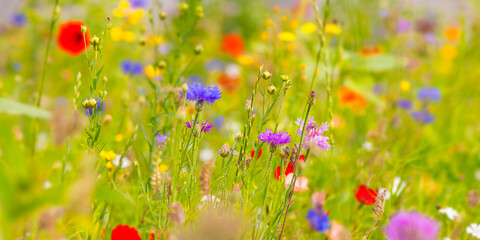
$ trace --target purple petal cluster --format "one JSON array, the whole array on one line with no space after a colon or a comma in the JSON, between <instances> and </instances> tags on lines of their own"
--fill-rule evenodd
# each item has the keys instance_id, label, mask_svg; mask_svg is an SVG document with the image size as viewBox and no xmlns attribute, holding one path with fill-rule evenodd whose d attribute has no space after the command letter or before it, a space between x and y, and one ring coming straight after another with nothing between
<instances>
[{"instance_id":1,"label":"purple petal cluster","mask_svg":"<svg viewBox=\"0 0 480 240\"><path fill-rule=\"evenodd\" d=\"M414 211L406 212L400 211L402 212L398 212L391 217L389 222L385 229L385 233L388 240L403 240L407 239L412 240L434 240L438 239L439 229L440 231L440 226L437 222L422 214Z\"/></svg>"},{"instance_id":2,"label":"purple petal cluster","mask_svg":"<svg viewBox=\"0 0 480 240\"><path fill-rule=\"evenodd\" d=\"M424 100L437 101L441 99L441 92L438 88L434 87L421 87L417 93L417 98L420 100Z\"/></svg>"},{"instance_id":3,"label":"purple petal cluster","mask_svg":"<svg viewBox=\"0 0 480 240\"><path fill-rule=\"evenodd\" d=\"M163 135L159 134L155 137L157 143L161 145L166 145L167 135Z\"/></svg>"},{"instance_id":4,"label":"purple petal cluster","mask_svg":"<svg viewBox=\"0 0 480 240\"><path fill-rule=\"evenodd\" d=\"M402 99L397 102L398 107L402 108L403 109L408 110L412 108L413 104L410 100L404 99Z\"/></svg>"},{"instance_id":5,"label":"purple petal cluster","mask_svg":"<svg viewBox=\"0 0 480 240\"><path fill-rule=\"evenodd\" d=\"M267 143L273 144L276 146L282 145L291 142L290 136L289 136L287 132L283 132L275 133L270 130L271 129L266 129L266 131L260 134L258 138L261 141Z\"/></svg>"},{"instance_id":6,"label":"purple petal cluster","mask_svg":"<svg viewBox=\"0 0 480 240\"><path fill-rule=\"evenodd\" d=\"M27 21L27 20L26 16L22 13L15 13L11 18L11 24L16 27L21 27L25 25Z\"/></svg>"},{"instance_id":7,"label":"purple petal cluster","mask_svg":"<svg viewBox=\"0 0 480 240\"><path fill-rule=\"evenodd\" d=\"M328 142L329 139L330 138L322 135L324 132L328 130L328 124L324 123L316 125L313 117L308 120L307 126L305 126L304 148L307 149L316 146L321 150L330 150L331 146ZM299 127L296 131L298 135L301 135L303 127L304 120L300 118L295 122Z\"/></svg>"},{"instance_id":8,"label":"purple petal cluster","mask_svg":"<svg viewBox=\"0 0 480 240\"><path fill-rule=\"evenodd\" d=\"M205 133L209 132L213 127L213 124L210 124L209 121L203 121L201 125L201 131ZM186 124L187 128L191 128L191 124L189 121L184 123Z\"/></svg>"},{"instance_id":9,"label":"purple petal cluster","mask_svg":"<svg viewBox=\"0 0 480 240\"><path fill-rule=\"evenodd\" d=\"M423 111L415 111L411 112L411 117L415 119L415 121L422 123L428 124L433 122L435 120L435 116L433 115L429 112L425 110L421 110Z\"/></svg>"},{"instance_id":10,"label":"purple petal cluster","mask_svg":"<svg viewBox=\"0 0 480 240\"><path fill-rule=\"evenodd\" d=\"M198 101L196 102L202 101L206 102L208 104L212 104L217 100L221 98L221 93L216 85L207 87L199 82L193 82L193 84L188 86L187 94L186 98L189 100L194 101Z\"/></svg>"},{"instance_id":11,"label":"purple petal cluster","mask_svg":"<svg viewBox=\"0 0 480 240\"><path fill-rule=\"evenodd\" d=\"M151 6L151 0L129 0L130 4L132 8L150 8Z\"/></svg>"}]
</instances>

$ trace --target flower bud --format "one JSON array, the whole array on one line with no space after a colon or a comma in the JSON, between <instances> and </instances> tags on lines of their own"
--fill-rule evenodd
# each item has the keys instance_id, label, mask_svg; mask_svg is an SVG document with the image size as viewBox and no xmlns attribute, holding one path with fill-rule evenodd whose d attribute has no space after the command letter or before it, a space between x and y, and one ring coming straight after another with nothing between
<instances>
[{"instance_id":1,"label":"flower bud","mask_svg":"<svg viewBox=\"0 0 480 240\"><path fill-rule=\"evenodd\" d=\"M90 39L90 43L95 47L99 45L100 43L100 38L99 38L96 36L94 36L94 37Z\"/></svg>"},{"instance_id":2,"label":"flower bud","mask_svg":"<svg viewBox=\"0 0 480 240\"><path fill-rule=\"evenodd\" d=\"M146 42L147 41L143 38L141 38L138 42L139 45L141 46L145 46Z\"/></svg>"},{"instance_id":3,"label":"flower bud","mask_svg":"<svg viewBox=\"0 0 480 240\"><path fill-rule=\"evenodd\" d=\"M247 99L245 105L245 109L247 113L250 113L252 111L251 100L249 99Z\"/></svg>"},{"instance_id":4,"label":"flower bud","mask_svg":"<svg viewBox=\"0 0 480 240\"><path fill-rule=\"evenodd\" d=\"M189 5L188 4L183 2L182 4L181 2L178 6L178 8L182 11L187 11L189 7Z\"/></svg>"},{"instance_id":5,"label":"flower bud","mask_svg":"<svg viewBox=\"0 0 480 240\"><path fill-rule=\"evenodd\" d=\"M167 18L168 14L165 12L161 12L159 13L159 17L161 20L165 20Z\"/></svg>"},{"instance_id":6,"label":"flower bud","mask_svg":"<svg viewBox=\"0 0 480 240\"><path fill-rule=\"evenodd\" d=\"M204 17L203 8L202 6L197 6L195 9L195 14L198 18L202 18Z\"/></svg>"},{"instance_id":7,"label":"flower bud","mask_svg":"<svg viewBox=\"0 0 480 240\"><path fill-rule=\"evenodd\" d=\"M227 144L229 143L225 143L219 150L218 153L222 158L226 158L230 156L231 152L231 149L229 145Z\"/></svg>"},{"instance_id":8,"label":"flower bud","mask_svg":"<svg viewBox=\"0 0 480 240\"><path fill-rule=\"evenodd\" d=\"M106 77L105 75L103 80L104 84L106 84L108 81L107 75Z\"/></svg>"},{"instance_id":9,"label":"flower bud","mask_svg":"<svg viewBox=\"0 0 480 240\"><path fill-rule=\"evenodd\" d=\"M272 154L273 153L277 150L277 145L276 145L272 142L271 144L270 142L269 150Z\"/></svg>"},{"instance_id":10,"label":"flower bud","mask_svg":"<svg viewBox=\"0 0 480 240\"><path fill-rule=\"evenodd\" d=\"M234 139L235 143L236 142L240 141L243 137L243 133L239 131L235 136Z\"/></svg>"},{"instance_id":11,"label":"flower bud","mask_svg":"<svg viewBox=\"0 0 480 240\"><path fill-rule=\"evenodd\" d=\"M262 73L261 76L264 80L268 80L271 76L271 73L267 71L266 71Z\"/></svg>"},{"instance_id":12,"label":"flower bud","mask_svg":"<svg viewBox=\"0 0 480 240\"><path fill-rule=\"evenodd\" d=\"M293 82L289 79L285 81L284 84L285 89L289 89L291 87L292 83Z\"/></svg>"},{"instance_id":13,"label":"flower bud","mask_svg":"<svg viewBox=\"0 0 480 240\"><path fill-rule=\"evenodd\" d=\"M165 61L161 60L163 61L161 61L157 63L157 67L161 70L165 69L167 65Z\"/></svg>"},{"instance_id":14,"label":"flower bud","mask_svg":"<svg viewBox=\"0 0 480 240\"><path fill-rule=\"evenodd\" d=\"M102 99L105 99L106 98L108 93L107 93L106 89L105 91L100 91L100 93L99 94Z\"/></svg>"},{"instance_id":15,"label":"flower bud","mask_svg":"<svg viewBox=\"0 0 480 240\"><path fill-rule=\"evenodd\" d=\"M194 53L197 55L201 54L203 51L203 46L200 44L196 46L194 50Z\"/></svg>"},{"instance_id":16,"label":"flower bud","mask_svg":"<svg viewBox=\"0 0 480 240\"><path fill-rule=\"evenodd\" d=\"M316 92L312 91L309 98L308 103L309 105L313 105L315 101L315 93Z\"/></svg>"},{"instance_id":17,"label":"flower bud","mask_svg":"<svg viewBox=\"0 0 480 240\"><path fill-rule=\"evenodd\" d=\"M110 17L106 18L108 19L108 22L106 26L107 31L110 31L112 26L112 23L110 21Z\"/></svg>"},{"instance_id":18,"label":"flower bud","mask_svg":"<svg viewBox=\"0 0 480 240\"><path fill-rule=\"evenodd\" d=\"M202 110L204 105L204 101L202 100L198 101L197 101L195 105L195 111L197 112L201 112Z\"/></svg>"},{"instance_id":19,"label":"flower bud","mask_svg":"<svg viewBox=\"0 0 480 240\"><path fill-rule=\"evenodd\" d=\"M287 80L291 80L290 79L287 75L283 74L280 76L280 77L283 82L286 82Z\"/></svg>"},{"instance_id":20,"label":"flower bud","mask_svg":"<svg viewBox=\"0 0 480 240\"><path fill-rule=\"evenodd\" d=\"M277 92L277 88L274 86L272 85L267 88L268 93L272 95L276 93Z\"/></svg>"},{"instance_id":21,"label":"flower bud","mask_svg":"<svg viewBox=\"0 0 480 240\"><path fill-rule=\"evenodd\" d=\"M87 30L87 26L85 25L81 25L81 31L84 35L85 34Z\"/></svg>"},{"instance_id":22,"label":"flower bud","mask_svg":"<svg viewBox=\"0 0 480 240\"><path fill-rule=\"evenodd\" d=\"M185 82L182 86L182 92L185 94L188 90L188 86Z\"/></svg>"},{"instance_id":23,"label":"flower bud","mask_svg":"<svg viewBox=\"0 0 480 240\"><path fill-rule=\"evenodd\" d=\"M194 136L197 137L198 137L201 131L201 127L200 124L196 123L194 130Z\"/></svg>"},{"instance_id":24,"label":"flower bud","mask_svg":"<svg viewBox=\"0 0 480 240\"><path fill-rule=\"evenodd\" d=\"M94 108L97 104L97 103L96 99L92 98L87 98L89 99L85 99L82 103L82 106L87 109L89 109Z\"/></svg>"}]
</instances>

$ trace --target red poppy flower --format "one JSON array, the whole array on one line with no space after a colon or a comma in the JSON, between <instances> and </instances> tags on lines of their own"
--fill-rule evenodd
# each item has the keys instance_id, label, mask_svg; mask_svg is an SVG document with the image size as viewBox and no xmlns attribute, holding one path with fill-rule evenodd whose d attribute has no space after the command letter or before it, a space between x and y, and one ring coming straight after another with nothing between
<instances>
[{"instance_id":1,"label":"red poppy flower","mask_svg":"<svg viewBox=\"0 0 480 240\"><path fill-rule=\"evenodd\" d=\"M139 236L138 231L134 228L127 225L117 225L112 231L112 235L111 240L141 240L141 237Z\"/></svg>"},{"instance_id":2,"label":"red poppy flower","mask_svg":"<svg viewBox=\"0 0 480 240\"><path fill-rule=\"evenodd\" d=\"M80 21L70 21L65 23L64 23L59 26L59 31L57 40L57 44L61 50L73 56L76 56L82 53L85 49L85 43L83 34L81 30L81 26L86 24ZM86 48L90 45L89 41L90 37L88 30L85 34L86 42Z\"/></svg>"},{"instance_id":3,"label":"red poppy flower","mask_svg":"<svg viewBox=\"0 0 480 240\"><path fill-rule=\"evenodd\" d=\"M287 176L289 174L294 172L294 169L293 164L289 163L286 169L285 170L284 175ZM280 179L281 166L278 166L275 170L274 175L275 173L275 177L277 180L281 180Z\"/></svg>"},{"instance_id":4,"label":"red poppy flower","mask_svg":"<svg viewBox=\"0 0 480 240\"><path fill-rule=\"evenodd\" d=\"M358 189L355 195L356 198L358 202L362 205L372 205L375 203L375 199L378 193L376 190L368 188L366 185L359 185Z\"/></svg>"},{"instance_id":5,"label":"red poppy flower","mask_svg":"<svg viewBox=\"0 0 480 240\"><path fill-rule=\"evenodd\" d=\"M299 160L300 163L302 164L305 160L305 155L301 154L303 155L300 155Z\"/></svg>"},{"instance_id":6,"label":"red poppy flower","mask_svg":"<svg viewBox=\"0 0 480 240\"><path fill-rule=\"evenodd\" d=\"M240 85L240 77L237 75L229 75L228 73L224 72L222 73L221 73L218 79L218 82L222 89L230 93L236 90Z\"/></svg>"},{"instance_id":7,"label":"red poppy flower","mask_svg":"<svg viewBox=\"0 0 480 240\"><path fill-rule=\"evenodd\" d=\"M243 40L241 36L236 34L229 34L225 35L222 41L222 49L225 53L229 54L233 57L235 57L243 53L244 51L244 44Z\"/></svg>"},{"instance_id":8,"label":"red poppy flower","mask_svg":"<svg viewBox=\"0 0 480 240\"><path fill-rule=\"evenodd\" d=\"M261 157L260 156L262 155L262 149L260 149L257 156L257 159ZM253 158L255 154L255 150L253 150L250 152L250 156Z\"/></svg>"}]
</instances>

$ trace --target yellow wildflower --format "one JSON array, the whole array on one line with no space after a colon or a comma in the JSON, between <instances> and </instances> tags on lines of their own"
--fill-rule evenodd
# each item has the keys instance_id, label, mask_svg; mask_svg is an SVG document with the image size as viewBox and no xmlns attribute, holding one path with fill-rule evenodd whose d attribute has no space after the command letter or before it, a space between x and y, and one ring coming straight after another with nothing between
<instances>
[{"instance_id":1,"label":"yellow wildflower","mask_svg":"<svg viewBox=\"0 0 480 240\"><path fill-rule=\"evenodd\" d=\"M298 27L299 25L299 21L296 19L292 20L290 23L290 27L294 29Z\"/></svg>"},{"instance_id":2,"label":"yellow wildflower","mask_svg":"<svg viewBox=\"0 0 480 240\"><path fill-rule=\"evenodd\" d=\"M144 15L145 13L143 9L139 8L137 9L136 9L127 14L127 17L129 21L129 24L134 25L138 24Z\"/></svg>"},{"instance_id":3,"label":"yellow wildflower","mask_svg":"<svg viewBox=\"0 0 480 240\"><path fill-rule=\"evenodd\" d=\"M294 33L290 32L281 32L278 34L278 38L282 41L288 42L292 42L296 40L296 35Z\"/></svg>"},{"instance_id":4,"label":"yellow wildflower","mask_svg":"<svg viewBox=\"0 0 480 240\"><path fill-rule=\"evenodd\" d=\"M122 39L127 42L133 42L135 39L135 34L133 32L129 31L124 31L122 35Z\"/></svg>"},{"instance_id":5,"label":"yellow wildflower","mask_svg":"<svg viewBox=\"0 0 480 240\"><path fill-rule=\"evenodd\" d=\"M117 8L113 11L113 15L118 18L122 18L124 17L124 13L122 9L121 8Z\"/></svg>"},{"instance_id":6,"label":"yellow wildflower","mask_svg":"<svg viewBox=\"0 0 480 240\"><path fill-rule=\"evenodd\" d=\"M340 27L339 27L335 24L327 24L325 27L325 32L330 33L328 34L336 35L341 34L342 31Z\"/></svg>"},{"instance_id":7,"label":"yellow wildflower","mask_svg":"<svg viewBox=\"0 0 480 240\"><path fill-rule=\"evenodd\" d=\"M247 55L241 55L237 57L237 60L240 64L248 66L248 65L252 65L256 62L255 61L251 56Z\"/></svg>"},{"instance_id":8,"label":"yellow wildflower","mask_svg":"<svg viewBox=\"0 0 480 240\"><path fill-rule=\"evenodd\" d=\"M130 2L125 0L121 0L123 1L120 1L119 6L120 9L126 9L130 8Z\"/></svg>"},{"instance_id":9,"label":"yellow wildflower","mask_svg":"<svg viewBox=\"0 0 480 240\"><path fill-rule=\"evenodd\" d=\"M145 74L150 78L153 78L160 75L161 73L160 69L157 68L150 64L151 65L147 65L144 69Z\"/></svg>"},{"instance_id":10,"label":"yellow wildflower","mask_svg":"<svg viewBox=\"0 0 480 240\"><path fill-rule=\"evenodd\" d=\"M265 41L268 40L268 34L265 30L264 32L262 32L260 36L261 40Z\"/></svg>"},{"instance_id":11,"label":"yellow wildflower","mask_svg":"<svg viewBox=\"0 0 480 240\"><path fill-rule=\"evenodd\" d=\"M112 28L111 29L111 37L113 41L121 41L123 38L123 32L122 28L118 27L114 27Z\"/></svg>"},{"instance_id":12,"label":"yellow wildflower","mask_svg":"<svg viewBox=\"0 0 480 240\"><path fill-rule=\"evenodd\" d=\"M121 134L117 134L115 137L115 141L119 142L123 140L123 135Z\"/></svg>"},{"instance_id":13,"label":"yellow wildflower","mask_svg":"<svg viewBox=\"0 0 480 240\"><path fill-rule=\"evenodd\" d=\"M301 31L305 34L311 34L315 32L316 30L316 26L315 24L311 22L308 22L304 24L301 27Z\"/></svg>"},{"instance_id":14,"label":"yellow wildflower","mask_svg":"<svg viewBox=\"0 0 480 240\"><path fill-rule=\"evenodd\" d=\"M295 49L295 45L292 43L291 43L287 45L287 50L289 51L293 51Z\"/></svg>"},{"instance_id":15,"label":"yellow wildflower","mask_svg":"<svg viewBox=\"0 0 480 240\"><path fill-rule=\"evenodd\" d=\"M110 169L110 170L114 168L114 166L112 162L109 161L105 164L106 168Z\"/></svg>"},{"instance_id":16,"label":"yellow wildflower","mask_svg":"<svg viewBox=\"0 0 480 240\"><path fill-rule=\"evenodd\" d=\"M457 55L457 49L451 44L445 44L440 50L440 55L443 59L447 60L451 60L455 58Z\"/></svg>"},{"instance_id":17,"label":"yellow wildflower","mask_svg":"<svg viewBox=\"0 0 480 240\"><path fill-rule=\"evenodd\" d=\"M410 84L409 82L404 80L405 81L401 81L400 86L401 90L407 92L410 90Z\"/></svg>"},{"instance_id":18,"label":"yellow wildflower","mask_svg":"<svg viewBox=\"0 0 480 240\"><path fill-rule=\"evenodd\" d=\"M151 45L155 45L156 46L162 44L160 43L164 43L164 39L162 37L158 36L157 36L151 35L153 36L149 36L147 40L147 43Z\"/></svg>"},{"instance_id":19,"label":"yellow wildflower","mask_svg":"<svg viewBox=\"0 0 480 240\"><path fill-rule=\"evenodd\" d=\"M106 151L102 150L99 155L103 158L108 161L112 161L116 156L115 152L114 152L110 150L111 151Z\"/></svg>"},{"instance_id":20,"label":"yellow wildflower","mask_svg":"<svg viewBox=\"0 0 480 240\"><path fill-rule=\"evenodd\" d=\"M168 166L162 163L163 164L160 164L159 168L159 172L164 172L168 170Z\"/></svg>"}]
</instances>

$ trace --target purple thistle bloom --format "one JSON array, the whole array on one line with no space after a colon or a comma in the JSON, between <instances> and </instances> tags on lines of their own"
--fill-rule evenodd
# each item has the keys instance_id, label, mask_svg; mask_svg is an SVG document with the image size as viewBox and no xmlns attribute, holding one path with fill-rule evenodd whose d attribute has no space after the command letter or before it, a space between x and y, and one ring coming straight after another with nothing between
<instances>
[{"instance_id":1,"label":"purple thistle bloom","mask_svg":"<svg viewBox=\"0 0 480 240\"><path fill-rule=\"evenodd\" d=\"M97 98L94 99L97 101L96 112L96 114L99 115L103 114L105 109L105 104L102 104L102 99L97 97ZM89 117L93 115L93 109L95 108L85 109L84 107L84 112L87 117ZM102 108L100 112L100 107Z\"/></svg>"},{"instance_id":2,"label":"purple thistle bloom","mask_svg":"<svg viewBox=\"0 0 480 240\"><path fill-rule=\"evenodd\" d=\"M434 87L421 87L417 93L417 95L418 99L423 100L437 101L441 99L441 92L438 88Z\"/></svg>"},{"instance_id":3,"label":"purple thistle bloom","mask_svg":"<svg viewBox=\"0 0 480 240\"><path fill-rule=\"evenodd\" d=\"M27 20L26 16L22 13L15 13L11 18L11 24L16 27L21 27L25 25Z\"/></svg>"},{"instance_id":4,"label":"purple thistle bloom","mask_svg":"<svg viewBox=\"0 0 480 240\"><path fill-rule=\"evenodd\" d=\"M414 111L411 113L411 117L415 119L415 121L422 123L428 124L433 122L435 120L435 116L430 113L427 111Z\"/></svg>"},{"instance_id":5,"label":"purple thistle bloom","mask_svg":"<svg viewBox=\"0 0 480 240\"><path fill-rule=\"evenodd\" d=\"M201 125L201 131L205 133L209 132L213 127L213 124L210 124L209 121L203 121ZM191 124L190 121L189 121L185 122L185 123L187 127L187 128L191 128Z\"/></svg>"},{"instance_id":6,"label":"purple thistle bloom","mask_svg":"<svg viewBox=\"0 0 480 240\"><path fill-rule=\"evenodd\" d=\"M167 135L163 135L157 134L155 138L157 143L161 145L166 145Z\"/></svg>"},{"instance_id":7,"label":"purple thistle bloom","mask_svg":"<svg viewBox=\"0 0 480 240\"><path fill-rule=\"evenodd\" d=\"M401 19L398 19L397 24L397 32L399 33L403 33L407 32L410 28L411 24L410 23L407 19L403 18L399 18Z\"/></svg>"},{"instance_id":8,"label":"purple thistle bloom","mask_svg":"<svg viewBox=\"0 0 480 240\"><path fill-rule=\"evenodd\" d=\"M188 86L187 94L186 98L189 100L194 101L203 101L207 103L208 104L212 104L217 100L221 98L221 93L216 85L207 87L199 82L195 83L195 82Z\"/></svg>"},{"instance_id":9,"label":"purple thistle bloom","mask_svg":"<svg viewBox=\"0 0 480 240\"><path fill-rule=\"evenodd\" d=\"M404 99L402 99L397 102L398 107L399 107L403 109L407 110L411 109L413 104L412 103L410 100Z\"/></svg>"},{"instance_id":10,"label":"purple thistle bloom","mask_svg":"<svg viewBox=\"0 0 480 240\"><path fill-rule=\"evenodd\" d=\"M270 130L271 129L266 129L266 131L265 132L260 134L258 138L261 141L267 143L273 144L276 146L282 145L291 142L290 136L289 136L287 132L283 132L275 133Z\"/></svg>"},{"instance_id":11,"label":"purple thistle bloom","mask_svg":"<svg viewBox=\"0 0 480 240\"><path fill-rule=\"evenodd\" d=\"M389 222L385 229L385 233L388 240L402 240L406 239L413 240L434 240L438 239L438 235L440 227L438 223L434 220L430 219L429 217L414 211L408 212L398 212L391 217Z\"/></svg>"},{"instance_id":12,"label":"purple thistle bloom","mask_svg":"<svg viewBox=\"0 0 480 240\"><path fill-rule=\"evenodd\" d=\"M307 214L306 218L309 222L310 226L314 229L319 232L325 232L330 229L329 219L325 212L321 209L310 209Z\"/></svg>"},{"instance_id":13,"label":"purple thistle bloom","mask_svg":"<svg viewBox=\"0 0 480 240\"><path fill-rule=\"evenodd\" d=\"M328 124L326 123L322 123L322 125L316 125L313 117L309 119L308 124L305 128L305 134L304 143L303 147L306 149L310 148L316 145L320 150L330 150L331 146L328 142L329 138L329 137L322 136L323 133L328 130ZM304 120L300 118L295 122L299 127L296 131L298 135L301 135L304 121Z\"/></svg>"}]
</instances>

